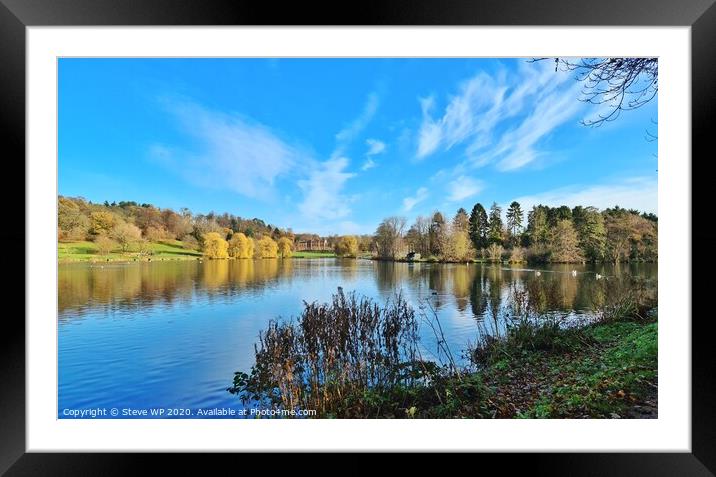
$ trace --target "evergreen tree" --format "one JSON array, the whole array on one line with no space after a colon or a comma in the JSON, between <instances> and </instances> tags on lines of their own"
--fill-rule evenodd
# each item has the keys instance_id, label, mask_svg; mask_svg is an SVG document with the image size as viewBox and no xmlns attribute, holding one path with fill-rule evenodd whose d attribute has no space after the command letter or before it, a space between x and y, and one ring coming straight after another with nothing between
<instances>
[{"instance_id":1,"label":"evergreen tree","mask_svg":"<svg viewBox=\"0 0 716 477\"><path fill-rule=\"evenodd\" d=\"M502 210L495 201L490 208L489 221L489 228L488 241L493 244L502 244L502 231L503 225L501 216Z\"/></svg>"},{"instance_id":2,"label":"evergreen tree","mask_svg":"<svg viewBox=\"0 0 716 477\"><path fill-rule=\"evenodd\" d=\"M476 203L473 208L469 220L469 230L470 238L475 249L478 250L485 248L487 246L488 224L487 214L484 208L480 203Z\"/></svg>"},{"instance_id":3,"label":"evergreen tree","mask_svg":"<svg viewBox=\"0 0 716 477\"><path fill-rule=\"evenodd\" d=\"M429 232L430 253L436 256L441 256L445 249L446 236L447 234L446 225L444 217L438 210L433 215L430 225Z\"/></svg>"},{"instance_id":4,"label":"evergreen tree","mask_svg":"<svg viewBox=\"0 0 716 477\"><path fill-rule=\"evenodd\" d=\"M519 233L521 232L523 220L523 213L520 204L514 200L510 205L506 213L507 223L507 227L510 233L510 239L513 246L519 244Z\"/></svg>"}]
</instances>

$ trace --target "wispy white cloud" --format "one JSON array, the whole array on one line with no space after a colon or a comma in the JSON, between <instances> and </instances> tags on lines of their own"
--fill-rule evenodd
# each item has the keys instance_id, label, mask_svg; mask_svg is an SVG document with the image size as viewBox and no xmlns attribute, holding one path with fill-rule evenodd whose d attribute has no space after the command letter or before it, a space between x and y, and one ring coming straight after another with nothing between
<instances>
[{"instance_id":1,"label":"wispy white cloud","mask_svg":"<svg viewBox=\"0 0 716 477\"><path fill-rule=\"evenodd\" d=\"M316 219L333 220L345 218L351 214L350 203L353 199L342 192L347 180L357 175L345 171L351 161L345 155L345 151L348 145L357 138L373 118L379 106L379 96L375 93L370 93L367 98L362 110L358 116L335 135L336 145L328 160L314 166L310 171L307 179L298 181L298 185L305 196L299 206L299 211L305 219L316 224ZM375 165L364 163L361 169L366 170ZM369 147L373 147L372 143L367 143Z\"/></svg>"},{"instance_id":2,"label":"wispy white cloud","mask_svg":"<svg viewBox=\"0 0 716 477\"><path fill-rule=\"evenodd\" d=\"M418 204L422 202L427 199L428 195L428 189L425 187L420 187L416 192L414 196L405 197L403 200L403 208L405 212L409 212Z\"/></svg>"},{"instance_id":3,"label":"wispy white cloud","mask_svg":"<svg viewBox=\"0 0 716 477\"><path fill-rule=\"evenodd\" d=\"M499 170L505 171L518 169L532 162L540 156L541 152L538 148L540 141L561 125L574 117L583 105L578 101L580 85L566 83L570 76L563 73L555 73L549 62L520 63L517 73L508 75L503 70L492 75L482 72L460 84L457 93L449 99L441 116L433 117L436 101L434 97L419 99L423 118L419 132L416 157L422 159L440 150L448 150L457 146L464 146L465 162L472 167L480 167L490 163L496 163Z\"/></svg>"},{"instance_id":4,"label":"wispy white cloud","mask_svg":"<svg viewBox=\"0 0 716 477\"><path fill-rule=\"evenodd\" d=\"M370 158L368 158L363 164L361 167L362 172L363 171L366 171L377 166L374 160Z\"/></svg>"},{"instance_id":5,"label":"wispy white cloud","mask_svg":"<svg viewBox=\"0 0 716 477\"><path fill-rule=\"evenodd\" d=\"M420 101L423 117L423 121L419 131L417 157L423 158L431 154L437 150L442 140L443 132L440 123L434 120L431 115L431 111L434 107L435 101L433 97L419 99Z\"/></svg>"},{"instance_id":6,"label":"wispy white cloud","mask_svg":"<svg viewBox=\"0 0 716 477\"><path fill-rule=\"evenodd\" d=\"M275 180L290 171L304 156L299 149L287 143L268 127L243 116L215 111L188 100L164 99L163 103L167 111L180 123L186 134L196 140L196 147L191 150L174 150L160 144L151 145L150 153L155 159L171 165L182 173L187 180L201 186L227 189L251 198L266 199L273 197Z\"/></svg>"},{"instance_id":7,"label":"wispy white cloud","mask_svg":"<svg viewBox=\"0 0 716 477\"><path fill-rule=\"evenodd\" d=\"M361 167L361 171L366 171L377 166L377 163L370 157L385 153L387 147L385 143L376 139L370 138L366 140L366 144L368 148L365 154L366 159Z\"/></svg>"},{"instance_id":8,"label":"wispy white cloud","mask_svg":"<svg viewBox=\"0 0 716 477\"><path fill-rule=\"evenodd\" d=\"M532 195L519 197L515 199L522 205L522 209L526 211L535 205L540 204L551 206L558 206L565 205L572 207L579 205L586 206L592 206L603 209L618 205L625 208L633 208L641 211L657 213L658 198L658 187L656 178L642 177L634 177L625 180L588 186L573 186L555 189Z\"/></svg>"},{"instance_id":9,"label":"wispy white cloud","mask_svg":"<svg viewBox=\"0 0 716 477\"><path fill-rule=\"evenodd\" d=\"M464 175L458 177L448 184L448 200L452 202L460 201L472 197L482 191L484 187L481 181Z\"/></svg>"},{"instance_id":10,"label":"wispy white cloud","mask_svg":"<svg viewBox=\"0 0 716 477\"><path fill-rule=\"evenodd\" d=\"M365 128L373 118L378 109L379 103L379 97L377 93L369 94L361 114L336 134L335 138L338 144L347 143L355 139Z\"/></svg>"},{"instance_id":11,"label":"wispy white cloud","mask_svg":"<svg viewBox=\"0 0 716 477\"><path fill-rule=\"evenodd\" d=\"M349 215L351 211L349 206L350 198L342 194L342 190L346 181L356 174L344 171L350 162L345 156L325 161L311 171L307 179L298 181L298 185L304 193L304 199L299 206L300 212L307 218L333 220L343 218Z\"/></svg>"},{"instance_id":12,"label":"wispy white cloud","mask_svg":"<svg viewBox=\"0 0 716 477\"><path fill-rule=\"evenodd\" d=\"M381 154L386 151L386 144L379 140L370 138L366 140L366 145L368 146L368 150L366 153L367 156L371 156Z\"/></svg>"}]
</instances>

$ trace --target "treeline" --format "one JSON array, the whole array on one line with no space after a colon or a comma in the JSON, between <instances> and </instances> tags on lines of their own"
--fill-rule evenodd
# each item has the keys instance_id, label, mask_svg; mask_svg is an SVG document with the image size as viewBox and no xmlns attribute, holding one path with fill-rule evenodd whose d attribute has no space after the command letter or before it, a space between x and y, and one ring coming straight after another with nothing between
<instances>
[{"instance_id":1,"label":"treeline","mask_svg":"<svg viewBox=\"0 0 716 477\"><path fill-rule=\"evenodd\" d=\"M220 215L213 212L206 214L192 214L186 207L177 212L171 209L161 209L150 204L126 201L98 204L84 199L58 196L58 241L93 241L101 253L108 253L118 247L123 252L135 251L141 253L148 252L148 243L170 240L181 240L185 249L200 250L207 256L213 258L271 258L281 256L289 256L293 248L294 240L304 235L297 236L289 229L280 229L257 218L246 219L226 213Z\"/></svg>"},{"instance_id":2,"label":"treeline","mask_svg":"<svg viewBox=\"0 0 716 477\"><path fill-rule=\"evenodd\" d=\"M404 217L390 217L383 220L376 230L374 241L377 256L386 259L400 259L412 252L430 260L449 261L464 261L479 259L517 263L524 262L553 262L560 263L595 262L656 261L658 256L658 218L654 214L614 207L601 211L593 207L551 207L543 205L534 206L527 214L527 223L520 204L513 200L506 212L504 221L501 207L494 202L488 211L478 202L469 213L461 207L452 219L437 211L429 217L419 216L408 229Z\"/></svg>"}]
</instances>

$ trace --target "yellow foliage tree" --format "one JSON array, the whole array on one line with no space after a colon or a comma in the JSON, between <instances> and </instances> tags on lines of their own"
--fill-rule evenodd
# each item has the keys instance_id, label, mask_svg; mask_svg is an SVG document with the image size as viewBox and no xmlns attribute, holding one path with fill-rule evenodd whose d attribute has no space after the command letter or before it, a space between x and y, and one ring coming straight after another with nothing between
<instances>
[{"instance_id":1,"label":"yellow foliage tree","mask_svg":"<svg viewBox=\"0 0 716 477\"><path fill-rule=\"evenodd\" d=\"M219 233L215 232L211 232L203 235L203 252L206 257L214 259L223 259L228 258L228 249L229 245L227 241L223 239Z\"/></svg>"},{"instance_id":2,"label":"yellow foliage tree","mask_svg":"<svg viewBox=\"0 0 716 477\"><path fill-rule=\"evenodd\" d=\"M336 255L344 257L356 257L358 252L358 241L356 237L352 236L343 236L335 243L334 250Z\"/></svg>"},{"instance_id":3,"label":"yellow foliage tree","mask_svg":"<svg viewBox=\"0 0 716 477\"><path fill-rule=\"evenodd\" d=\"M281 237L278 241L278 252L281 258L290 258L292 255L293 245L293 241L286 237Z\"/></svg>"},{"instance_id":4,"label":"yellow foliage tree","mask_svg":"<svg viewBox=\"0 0 716 477\"><path fill-rule=\"evenodd\" d=\"M116 216L110 212L102 211L97 211L90 214L90 232L95 235L108 234L112 230L116 223Z\"/></svg>"},{"instance_id":5,"label":"yellow foliage tree","mask_svg":"<svg viewBox=\"0 0 716 477\"><path fill-rule=\"evenodd\" d=\"M254 252L254 244L253 240L242 233L234 233L229 242L228 253L230 257L239 259L242 258L253 258Z\"/></svg>"},{"instance_id":6,"label":"yellow foliage tree","mask_svg":"<svg viewBox=\"0 0 716 477\"><path fill-rule=\"evenodd\" d=\"M450 236L446 252L446 256L449 260L464 261L471 259L474 254L474 251L467 230L457 229L456 228Z\"/></svg>"},{"instance_id":7,"label":"yellow foliage tree","mask_svg":"<svg viewBox=\"0 0 716 477\"><path fill-rule=\"evenodd\" d=\"M277 258L278 254L278 245L270 236L265 236L258 240L257 247L257 252L256 254L258 258Z\"/></svg>"}]
</instances>

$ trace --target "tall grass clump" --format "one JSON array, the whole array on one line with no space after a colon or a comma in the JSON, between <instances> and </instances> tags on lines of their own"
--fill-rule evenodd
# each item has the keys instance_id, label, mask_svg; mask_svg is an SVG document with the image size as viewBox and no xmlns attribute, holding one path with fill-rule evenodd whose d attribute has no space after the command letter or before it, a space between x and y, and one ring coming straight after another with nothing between
<instances>
[{"instance_id":1,"label":"tall grass clump","mask_svg":"<svg viewBox=\"0 0 716 477\"><path fill-rule=\"evenodd\" d=\"M530 299L530 295L528 289L512 289L511 294L510 305L506 313L504 329L496 326L489 330L483 322L478 340L468 351L468 356L473 363L479 366L489 365L503 358L511 358L520 353L534 351L555 351L564 349L567 343L564 339L563 329L566 325L565 317L555 314L545 314L538 311L536 302Z\"/></svg>"},{"instance_id":2,"label":"tall grass clump","mask_svg":"<svg viewBox=\"0 0 716 477\"><path fill-rule=\"evenodd\" d=\"M271 321L267 329L260 333L259 341L255 346L255 364L249 373L235 373L234 386L228 390L239 395L244 402L283 409L313 409L320 415L331 415L356 397L398 386L410 386L418 376L413 371L417 364L418 325L413 310L399 294L382 308L368 298L357 298L354 292L346 295L340 287L330 303L304 303L304 310L296 321Z\"/></svg>"}]
</instances>

